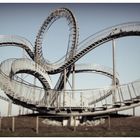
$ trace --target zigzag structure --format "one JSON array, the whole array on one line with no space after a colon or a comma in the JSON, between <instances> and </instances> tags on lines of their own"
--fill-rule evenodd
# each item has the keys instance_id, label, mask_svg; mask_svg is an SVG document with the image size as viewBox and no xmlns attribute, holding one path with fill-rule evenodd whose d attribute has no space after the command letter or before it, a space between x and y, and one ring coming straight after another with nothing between
<instances>
[{"instance_id":1,"label":"zigzag structure","mask_svg":"<svg viewBox=\"0 0 140 140\"><path fill-rule=\"evenodd\" d=\"M46 114L61 115L65 116L74 115L99 115L125 110L139 106L140 106L140 81L138 80L124 85L120 85L119 78L119 74L113 69L109 68L105 66L94 64L74 64L77 62L83 57L91 51L105 43L120 38L128 36L140 36L140 22L133 22L120 24L106 29L95 34L78 43L79 32L76 20L74 15L69 9L65 8L60 8L53 11L43 23L37 34L35 44L33 45L26 39L22 37L14 35L0 35L0 47L4 47L9 46L22 48L26 51L30 58L15 58L4 60L0 65L0 87L4 92L8 96L6 97L0 96L1 100L2 100L16 104L40 113ZM43 57L42 47L42 43L45 35L53 23L60 18L65 18L68 24L70 34L69 35L69 42L67 52L61 59L54 63L51 63ZM77 73L98 73L107 76L113 80L113 85L105 88L95 89L84 89L78 90L74 89L74 85L72 85L72 90L66 90L66 83L70 81L68 80L71 74L74 76ZM42 85L42 87L37 86L29 83L16 75L23 73L31 75L38 79ZM59 79L53 88L52 83L50 76L59 73L60 75ZM35 98L32 98L34 94ZM76 98L73 97L74 94Z\"/></svg>"}]
</instances>

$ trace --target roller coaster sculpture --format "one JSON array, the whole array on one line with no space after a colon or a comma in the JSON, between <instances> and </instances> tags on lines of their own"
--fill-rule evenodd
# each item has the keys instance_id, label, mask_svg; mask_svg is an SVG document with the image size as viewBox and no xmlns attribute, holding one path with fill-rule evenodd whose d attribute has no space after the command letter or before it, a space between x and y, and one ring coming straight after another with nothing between
<instances>
[{"instance_id":1,"label":"roller coaster sculpture","mask_svg":"<svg viewBox=\"0 0 140 140\"><path fill-rule=\"evenodd\" d=\"M6 60L0 63L0 87L8 97L8 98L0 96L1 100L10 101L14 104L16 104L35 111L46 114L62 115L66 116L74 114L77 115L98 115L124 110L139 106L140 104L140 81L135 81L124 85L120 85L119 81L119 77L117 73L114 73L112 69L104 66L93 64L82 64L76 65L75 63L89 52L100 46L105 43L113 40L119 38L127 36L140 36L140 22L134 22L126 23L118 25L108 28L89 37L80 43L78 43L78 38L79 34L76 20L73 14L69 9L65 8L60 8L53 11L43 23L36 37L35 45L34 46L26 39L22 37L13 35L0 35L0 47L10 46L14 46L22 48L26 51L30 58L15 58ZM58 61L52 64L47 60L43 57L42 47L42 43L45 35L53 23L60 18L65 18L68 24L70 33L69 38L69 46L67 51L64 57ZM102 74L109 77L113 79L115 74L115 89L113 85L109 87L100 89L93 89L71 90L66 90L66 84L70 75L74 73L82 73L84 72L97 73ZM28 83L16 75L20 73L24 73L32 75L36 78L41 82L43 88L32 85ZM51 80L49 75L57 74L60 73L59 79L54 87L52 85ZM113 96L115 96L115 101L111 101ZM71 97L74 92L76 98ZM33 93L35 95L35 99L32 98Z\"/></svg>"}]
</instances>

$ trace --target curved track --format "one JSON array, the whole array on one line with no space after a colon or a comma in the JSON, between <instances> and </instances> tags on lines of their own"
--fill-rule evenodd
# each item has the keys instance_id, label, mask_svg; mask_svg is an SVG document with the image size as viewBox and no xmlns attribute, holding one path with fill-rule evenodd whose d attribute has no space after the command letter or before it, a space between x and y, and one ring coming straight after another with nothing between
<instances>
[{"instance_id":1,"label":"curved track","mask_svg":"<svg viewBox=\"0 0 140 140\"><path fill-rule=\"evenodd\" d=\"M65 8L60 8L56 10L51 13L43 23L37 35L35 43L35 54L37 55L37 59L39 59L36 61L43 62L42 65L47 64L48 68L50 66L51 68L51 64L48 63L43 56L42 48L42 44L44 37L45 32L47 32L50 27L54 22L60 18L65 18L67 20L69 28L70 34L70 40L69 38L71 44L70 44L67 46L71 48L68 48L69 54L66 53L66 55L65 59L69 58L67 59L73 58L73 56L76 50L78 41L78 29L77 25L76 20L73 14L69 9ZM72 46L69 46L70 45Z\"/></svg>"},{"instance_id":2,"label":"curved track","mask_svg":"<svg viewBox=\"0 0 140 140\"><path fill-rule=\"evenodd\" d=\"M78 73L96 73L104 75L112 79L113 79L113 70L110 68L102 65L92 64L79 64L75 65L75 72ZM120 74L116 73L116 85L119 85L119 75ZM71 72L73 72L72 70Z\"/></svg>"},{"instance_id":3,"label":"curved track","mask_svg":"<svg viewBox=\"0 0 140 140\"><path fill-rule=\"evenodd\" d=\"M23 59L17 59L12 63L11 68L11 75L14 76L16 74L21 73L25 73L30 74L39 79L39 80L42 84L45 90L53 89L52 88L52 84L50 78L46 72L45 74L45 70L39 65L29 59L25 59L21 58Z\"/></svg>"},{"instance_id":4,"label":"curved track","mask_svg":"<svg viewBox=\"0 0 140 140\"><path fill-rule=\"evenodd\" d=\"M46 73L43 72L45 72L43 68L42 70L42 67L36 64L29 59L10 59L3 61L0 68L2 73L9 77L7 80L10 78L12 78L15 74L20 73L26 73L31 74L38 78L41 82L46 92L47 93L48 93L47 91L52 87L50 79ZM112 78L113 78L112 70L104 66L98 65L76 65L75 73L83 72L95 72L105 74L103 75L108 76ZM23 85L22 83L22 90L27 88L24 83ZM118 82L116 84L120 83L119 82L117 77L116 81ZM1 82L3 85L2 81ZM17 91L20 92L22 91ZM43 97L46 98L48 97ZM22 66L21 64L22 62ZM85 66L85 70L84 68ZM3 76L2 74L1 76ZM19 84L21 84L20 82ZM16 84L14 85L16 86ZM16 87L14 88L16 89ZM30 88L29 86L28 88Z\"/></svg>"},{"instance_id":5,"label":"curved track","mask_svg":"<svg viewBox=\"0 0 140 140\"><path fill-rule=\"evenodd\" d=\"M140 98L139 94L140 80L124 85L119 85L119 79L116 73L116 82L117 87L115 90L116 101L112 103L112 98L114 91L114 87L112 86L104 89L100 89L68 91L64 91L64 71L66 71L66 83L73 70L77 73L88 72L94 72L102 74L109 77L113 79L114 76L112 70L100 65L74 65L78 60L94 49L111 40L127 36L140 36L140 22L136 22L126 23L118 25L108 28L89 37L80 43L78 45L78 29L76 20L73 14L69 9L65 8L60 8L53 11L43 23L37 35L34 48L34 53L32 50L33 46L29 41L24 38L18 36L4 35L0 35L0 47L9 46L14 46L23 48L28 54L32 60L28 59L8 59L1 63L0 68L0 87L13 102L14 103L37 111L41 113L46 113L62 115L71 115L72 112L75 115L98 115L127 109L138 106L140 105ZM70 33L69 36L69 42L66 54L60 60L52 64L47 60L43 57L42 47L42 43L44 38L45 33L49 30L50 26L60 18L65 18L68 23ZM44 88L40 88L34 85L28 84L22 81L15 80L14 78L17 73L25 73L30 74L39 79ZM52 87L51 80L49 75L60 73L60 76L54 88ZM74 91L77 97L74 101L71 96ZM31 98L33 94L39 97L35 99ZM6 98L0 97L2 100L9 101Z\"/></svg>"},{"instance_id":6,"label":"curved track","mask_svg":"<svg viewBox=\"0 0 140 140\"><path fill-rule=\"evenodd\" d=\"M34 54L32 50L30 49L33 49L33 45L26 39L22 37L14 35L0 35L0 47L10 46L14 46L19 47L24 49L30 57L34 60Z\"/></svg>"},{"instance_id":7,"label":"curved track","mask_svg":"<svg viewBox=\"0 0 140 140\"><path fill-rule=\"evenodd\" d=\"M97 47L103 44L112 40L113 39L115 39L128 36L140 36L140 22L134 22L130 23L126 23L114 26L106 29L91 36L86 39L78 45L78 51L77 49L76 53L72 59L68 59L66 62L61 60L62 62L60 64L52 65L50 69L46 69L46 72L47 70L49 74L53 74L58 73L62 71L66 68L72 65L82 57Z\"/></svg>"},{"instance_id":8,"label":"curved track","mask_svg":"<svg viewBox=\"0 0 140 140\"><path fill-rule=\"evenodd\" d=\"M43 38L45 33L56 20L60 18L65 18L67 20L69 28L70 33L69 36L69 42L67 51L69 51L69 53L66 52L65 61L70 59L73 58L74 55L76 51L78 40L78 29L77 25L76 20L73 14L69 9L65 8L59 8L51 13L48 17L43 23L37 35L35 43L35 55L36 53L35 61L40 64L41 63L44 67L44 63L46 68L46 69L50 69L52 65L48 63L49 62L45 60L43 56L42 47ZM64 72L62 71L58 81L54 89L57 90L62 90L64 87L64 81L63 83L64 76ZM67 78L69 77L72 66L70 66L66 68L66 74Z\"/></svg>"}]
</instances>

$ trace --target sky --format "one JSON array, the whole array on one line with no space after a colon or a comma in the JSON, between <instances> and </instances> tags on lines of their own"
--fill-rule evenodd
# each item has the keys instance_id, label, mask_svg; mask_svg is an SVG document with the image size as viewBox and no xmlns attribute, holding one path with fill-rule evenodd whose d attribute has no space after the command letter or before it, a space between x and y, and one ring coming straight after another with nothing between
<instances>
[{"instance_id":1,"label":"sky","mask_svg":"<svg viewBox=\"0 0 140 140\"><path fill-rule=\"evenodd\" d=\"M79 42L80 42L89 36L97 32L109 27L122 23L134 21L140 21L140 15L139 17L140 9L140 4L126 4L114 4L116 3L110 4L100 4L92 3L88 4L84 3L85 4L76 3L72 4L68 3L45 3L37 4L33 3L29 4L4 4L0 3L0 34L18 35L26 38L34 45L37 33L43 22L49 15L53 10L61 7L65 7L70 9L74 14L78 23L79 31ZM124 84L125 83L133 81L140 78L140 68L139 64L140 56L140 41L139 37L126 37L119 39L115 40L116 46L116 69L120 76L120 83ZM68 43L69 30L67 23L64 19L59 19L53 24L45 36L45 40L43 42L43 53L44 57L52 62L56 61L64 55L65 55ZM102 45L89 53L78 61L76 64L84 63L93 64L98 64L107 66L112 68L112 48L111 41L107 43ZM113 82L107 77L97 74L76 74L76 89L87 88L94 88L108 86ZM21 57L23 52L22 49L14 47L5 47L0 49L0 61L10 58L16 58ZM56 76L52 76L53 86L58 79L58 75ZM70 79L71 82L71 76Z\"/></svg>"}]
</instances>

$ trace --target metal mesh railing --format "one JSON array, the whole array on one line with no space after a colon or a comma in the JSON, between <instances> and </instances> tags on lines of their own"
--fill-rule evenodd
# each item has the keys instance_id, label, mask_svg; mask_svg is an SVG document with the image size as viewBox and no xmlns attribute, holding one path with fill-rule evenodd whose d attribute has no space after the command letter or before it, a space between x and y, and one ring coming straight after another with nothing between
<instances>
[{"instance_id":1,"label":"metal mesh railing","mask_svg":"<svg viewBox=\"0 0 140 140\"><path fill-rule=\"evenodd\" d=\"M56 64L48 65L48 70L46 71L52 71L53 74L54 69L56 72L58 68L59 70L60 68L61 67L66 67L66 66L71 64L72 63L73 63L72 59L77 58L75 59L77 60L83 56L89 51L96 47L98 45L91 45L94 44L96 42L100 42L100 44L105 41L106 43L105 38L109 38L107 39L108 41L111 40L115 35L117 39L117 35L119 35L118 37L130 35L129 33L131 32L131 34L137 34L138 36L138 32L140 35L140 22L131 22L129 23L119 24L119 25L111 27L90 36L80 43L79 42L78 48L74 57L71 59L68 59L64 61L65 56L64 56L60 59L61 61ZM60 72L60 70L57 71L59 72ZM79 55L78 57L76 56ZM92 47L89 47L90 46Z\"/></svg>"}]
</instances>

